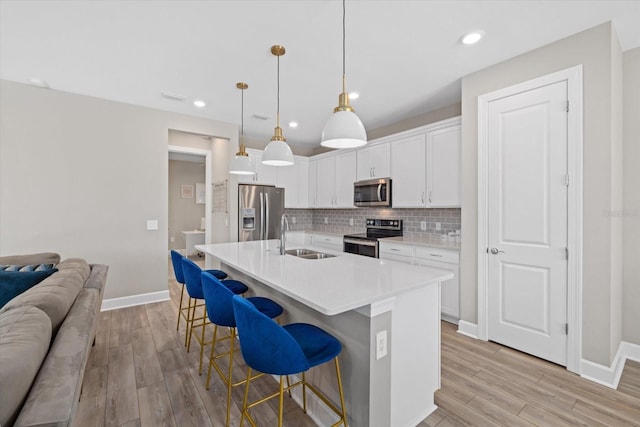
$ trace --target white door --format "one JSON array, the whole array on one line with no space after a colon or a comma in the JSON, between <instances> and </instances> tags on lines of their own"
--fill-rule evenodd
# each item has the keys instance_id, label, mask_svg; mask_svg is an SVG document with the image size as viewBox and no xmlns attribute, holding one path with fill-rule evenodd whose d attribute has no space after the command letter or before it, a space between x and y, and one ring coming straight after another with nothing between
<instances>
[{"instance_id":1,"label":"white door","mask_svg":"<svg viewBox=\"0 0 640 427\"><path fill-rule=\"evenodd\" d=\"M567 337L566 333L567 313L567 165L567 81L563 81L490 102L488 110L488 331L489 339L565 366L567 361Z\"/></svg>"}]
</instances>

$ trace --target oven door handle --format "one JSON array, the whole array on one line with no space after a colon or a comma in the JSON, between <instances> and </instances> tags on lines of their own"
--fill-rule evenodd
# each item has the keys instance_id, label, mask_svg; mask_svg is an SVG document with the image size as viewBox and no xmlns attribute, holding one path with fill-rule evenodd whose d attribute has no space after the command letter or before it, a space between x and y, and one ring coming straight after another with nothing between
<instances>
[{"instance_id":1,"label":"oven door handle","mask_svg":"<svg viewBox=\"0 0 640 427\"><path fill-rule=\"evenodd\" d=\"M377 242L362 240L344 238L343 241L344 243L360 245L365 246L370 246L374 247L377 246Z\"/></svg>"}]
</instances>

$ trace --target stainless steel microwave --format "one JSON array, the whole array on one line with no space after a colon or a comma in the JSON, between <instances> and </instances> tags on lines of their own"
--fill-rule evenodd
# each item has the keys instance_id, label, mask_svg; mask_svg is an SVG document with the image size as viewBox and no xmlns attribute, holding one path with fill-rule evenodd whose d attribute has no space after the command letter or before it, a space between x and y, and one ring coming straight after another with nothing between
<instances>
[{"instance_id":1,"label":"stainless steel microwave","mask_svg":"<svg viewBox=\"0 0 640 427\"><path fill-rule=\"evenodd\" d=\"M380 179L376 179L354 182L354 206L363 207L372 206L391 207L392 203L391 178L384 178Z\"/></svg>"}]
</instances>

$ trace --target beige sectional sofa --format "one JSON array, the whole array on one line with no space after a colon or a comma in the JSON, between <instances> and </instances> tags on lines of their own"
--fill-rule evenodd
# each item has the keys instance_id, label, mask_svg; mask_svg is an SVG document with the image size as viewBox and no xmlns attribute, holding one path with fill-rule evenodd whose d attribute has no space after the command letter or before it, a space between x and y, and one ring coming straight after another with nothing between
<instances>
[{"instance_id":1,"label":"beige sectional sofa","mask_svg":"<svg viewBox=\"0 0 640 427\"><path fill-rule=\"evenodd\" d=\"M19 265L55 263L58 271L28 290L9 301L0 311L0 426L69 426L75 414L80 394L84 371L95 335L108 269L107 265L90 265L82 259L67 259L61 262L57 254L46 253L23 256L0 257L0 264L15 264Z\"/></svg>"}]
</instances>

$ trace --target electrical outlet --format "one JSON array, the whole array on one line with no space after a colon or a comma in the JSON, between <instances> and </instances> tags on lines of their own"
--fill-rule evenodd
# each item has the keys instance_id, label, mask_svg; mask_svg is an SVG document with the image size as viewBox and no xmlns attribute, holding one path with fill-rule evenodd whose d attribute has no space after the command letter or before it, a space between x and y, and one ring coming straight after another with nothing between
<instances>
[{"instance_id":1,"label":"electrical outlet","mask_svg":"<svg viewBox=\"0 0 640 427\"><path fill-rule=\"evenodd\" d=\"M427 225L426 221L421 221L420 224L420 229L423 231L425 231L427 227Z\"/></svg>"},{"instance_id":2,"label":"electrical outlet","mask_svg":"<svg viewBox=\"0 0 640 427\"><path fill-rule=\"evenodd\" d=\"M173 243L175 242L175 237L171 236L173 237L170 237L170 242Z\"/></svg>"},{"instance_id":3,"label":"electrical outlet","mask_svg":"<svg viewBox=\"0 0 640 427\"><path fill-rule=\"evenodd\" d=\"M328 218L326 217L324 217L324 224L328 224Z\"/></svg>"},{"instance_id":4,"label":"electrical outlet","mask_svg":"<svg viewBox=\"0 0 640 427\"><path fill-rule=\"evenodd\" d=\"M352 217L349 221L350 226L354 226L354 220Z\"/></svg>"},{"instance_id":5,"label":"electrical outlet","mask_svg":"<svg viewBox=\"0 0 640 427\"><path fill-rule=\"evenodd\" d=\"M379 360L387 355L387 331L383 330L376 334L376 360Z\"/></svg>"},{"instance_id":6,"label":"electrical outlet","mask_svg":"<svg viewBox=\"0 0 640 427\"><path fill-rule=\"evenodd\" d=\"M296 224L297 220L295 216L293 217L292 218L292 223L295 224Z\"/></svg>"},{"instance_id":7,"label":"electrical outlet","mask_svg":"<svg viewBox=\"0 0 640 427\"><path fill-rule=\"evenodd\" d=\"M436 230L441 230L441 224L440 222L436 222Z\"/></svg>"}]
</instances>

